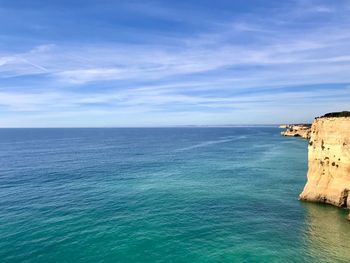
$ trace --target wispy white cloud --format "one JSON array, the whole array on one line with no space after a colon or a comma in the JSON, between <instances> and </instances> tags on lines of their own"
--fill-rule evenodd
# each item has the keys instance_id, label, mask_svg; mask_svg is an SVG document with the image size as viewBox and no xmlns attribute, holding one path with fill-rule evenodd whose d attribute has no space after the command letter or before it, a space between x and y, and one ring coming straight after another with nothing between
<instances>
[{"instance_id":1,"label":"wispy white cloud","mask_svg":"<svg viewBox=\"0 0 350 263\"><path fill-rule=\"evenodd\" d=\"M179 47L157 46L158 47L138 45L131 46L123 45L99 47L83 46L79 48L74 47L40 46L20 54L8 54L0 58L0 77L4 77L37 74L45 74L57 81L73 84L81 84L93 81L99 81L129 79L160 79L171 76L195 74L224 69L228 67L251 66L273 66L277 65L287 70L292 66L298 65L299 69L310 67L313 63L317 68L322 61L324 67L333 67L335 63L339 63L344 68L349 68L350 49L344 46L344 41L350 40L350 34L342 30L332 28L325 31L314 32L307 36L302 35L272 39L267 43L258 43L252 46L248 45L224 43L207 45L207 41L203 40L203 45L198 44L198 40L193 47L187 38L184 45ZM215 42L215 36L205 36ZM326 50L333 50L331 53Z\"/></svg>"},{"instance_id":2,"label":"wispy white cloud","mask_svg":"<svg viewBox=\"0 0 350 263\"><path fill-rule=\"evenodd\" d=\"M176 36L173 42L169 41L151 45L144 43L123 44L118 42L78 43L65 42L35 46L21 52L0 52L0 79L6 80L7 86L0 84L0 107L11 113L29 112L36 116L67 114L71 116L75 112L83 116L92 112L96 115L119 115L123 112L128 116L157 116L173 114L174 118L181 116L183 121L185 112L190 112L193 120L198 116L208 116L212 122L217 119L211 116L227 116L235 112L246 112L256 109L262 112L272 112L283 105L296 106L305 111L310 104L332 108L328 105L347 106L346 99L350 99L349 89L334 84L347 85L350 81L350 34L348 30L350 19L344 16L323 24L314 19L310 23L304 22L311 12L325 17L335 16L340 12L338 6L314 5L301 1L294 9L281 14L279 9L268 18L247 14L227 20L213 21L211 29L182 37ZM328 84L329 89L291 90L293 86L313 85ZM152 16L163 16L163 8L152 11L143 6L133 6L140 12L145 12ZM25 78L33 78L36 83L26 84ZM8 84L13 79L15 85ZM252 122L257 120L251 117Z\"/></svg>"}]
</instances>

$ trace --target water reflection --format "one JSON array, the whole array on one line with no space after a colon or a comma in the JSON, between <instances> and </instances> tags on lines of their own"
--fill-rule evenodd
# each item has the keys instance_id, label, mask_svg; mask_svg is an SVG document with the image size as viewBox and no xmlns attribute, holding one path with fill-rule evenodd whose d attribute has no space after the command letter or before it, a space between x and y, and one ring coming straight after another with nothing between
<instances>
[{"instance_id":1,"label":"water reflection","mask_svg":"<svg viewBox=\"0 0 350 263\"><path fill-rule=\"evenodd\" d=\"M320 262L350 262L350 222L346 218L348 211L327 205L311 203L302 203L306 211L304 236L306 253L313 258L318 258Z\"/></svg>"}]
</instances>

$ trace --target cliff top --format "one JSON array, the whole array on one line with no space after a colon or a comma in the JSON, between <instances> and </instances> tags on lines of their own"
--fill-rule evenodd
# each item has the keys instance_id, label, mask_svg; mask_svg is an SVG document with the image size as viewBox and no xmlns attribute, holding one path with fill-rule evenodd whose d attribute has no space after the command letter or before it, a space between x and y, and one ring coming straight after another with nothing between
<instances>
[{"instance_id":1,"label":"cliff top","mask_svg":"<svg viewBox=\"0 0 350 263\"><path fill-rule=\"evenodd\" d=\"M328 113L318 118L330 118L334 117L332 118L337 117L350 117L350 111L344 111L340 112L336 112Z\"/></svg>"}]
</instances>

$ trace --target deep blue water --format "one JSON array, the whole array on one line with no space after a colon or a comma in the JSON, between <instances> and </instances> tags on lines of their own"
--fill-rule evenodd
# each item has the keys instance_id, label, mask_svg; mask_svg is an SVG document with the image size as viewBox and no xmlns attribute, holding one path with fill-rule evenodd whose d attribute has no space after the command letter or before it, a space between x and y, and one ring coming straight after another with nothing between
<instances>
[{"instance_id":1,"label":"deep blue water","mask_svg":"<svg viewBox=\"0 0 350 263\"><path fill-rule=\"evenodd\" d=\"M350 262L350 224L344 219L347 211L330 206L299 202L298 197L306 181L307 163L307 142L301 139L281 137L277 127L238 127L232 128L76 129L0 129L0 262L246 262Z\"/></svg>"}]
</instances>

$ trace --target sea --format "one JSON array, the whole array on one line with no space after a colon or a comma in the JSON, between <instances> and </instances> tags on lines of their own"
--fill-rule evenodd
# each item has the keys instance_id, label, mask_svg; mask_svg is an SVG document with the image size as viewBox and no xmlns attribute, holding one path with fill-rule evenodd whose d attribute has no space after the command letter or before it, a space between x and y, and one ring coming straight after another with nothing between
<instances>
[{"instance_id":1,"label":"sea","mask_svg":"<svg viewBox=\"0 0 350 263\"><path fill-rule=\"evenodd\" d=\"M102 128L0 129L0 262L126 262L187 262L191 263L232 262L350 262L350 223L345 219L348 211L327 205L302 202L297 199L305 184L307 171L307 141L299 138L282 137L278 127L187 127L165 128Z\"/></svg>"}]
</instances>

